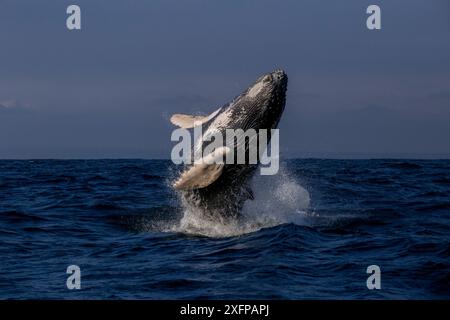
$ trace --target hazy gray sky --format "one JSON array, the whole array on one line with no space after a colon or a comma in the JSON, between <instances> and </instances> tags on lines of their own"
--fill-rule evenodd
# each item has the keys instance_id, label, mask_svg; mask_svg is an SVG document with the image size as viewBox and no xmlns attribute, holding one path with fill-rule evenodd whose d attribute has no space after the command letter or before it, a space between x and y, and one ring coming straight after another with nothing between
<instances>
[{"instance_id":1,"label":"hazy gray sky","mask_svg":"<svg viewBox=\"0 0 450 320\"><path fill-rule=\"evenodd\" d=\"M277 68L285 69L289 77L287 105L280 125L281 151L285 157L310 156L411 156L450 155L450 1L444 0L365 1L361 0L329 1L245 0L122 1L106 0L38 1L0 0L0 158L26 158L169 157L171 148L169 116L176 112L208 113L229 101L262 74ZM366 27L366 7L376 3L382 8L382 31L369 31ZM82 31L66 30L66 7L77 3L82 9Z\"/></svg>"}]
</instances>

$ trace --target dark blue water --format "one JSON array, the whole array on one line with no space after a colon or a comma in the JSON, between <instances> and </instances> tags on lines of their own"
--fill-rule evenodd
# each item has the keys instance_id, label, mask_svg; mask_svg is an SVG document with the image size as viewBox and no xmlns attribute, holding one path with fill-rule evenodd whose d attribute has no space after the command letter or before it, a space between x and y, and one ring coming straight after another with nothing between
<instances>
[{"instance_id":1,"label":"dark blue water","mask_svg":"<svg viewBox=\"0 0 450 320\"><path fill-rule=\"evenodd\" d=\"M184 208L167 184L177 171L168 161L144 160L94 160L90 161L0 161L0 298L102 299L106 298L143 299L189 298L314 299L435 299L450 298L450 161L364 160L292 160L285 163L280 177L259 177L254 184L256 199L248 205L245 227L224 228L185 217L188 208ZM67 290L66 285L66 267L74 263L81 268L81 290ZM381 290L368 290L366 286L366 267L375 264L381 268Z\"/></svg>"}]
</instances>

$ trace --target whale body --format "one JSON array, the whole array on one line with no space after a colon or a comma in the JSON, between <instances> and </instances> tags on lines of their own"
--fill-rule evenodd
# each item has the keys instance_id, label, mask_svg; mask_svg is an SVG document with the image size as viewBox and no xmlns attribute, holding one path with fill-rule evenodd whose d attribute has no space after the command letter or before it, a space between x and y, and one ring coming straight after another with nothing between
<instances>
[{"instance_id":1,"label":"whale body","mask_svg":"<svg viewBox=\"0 0 450 320\"><path fill-rule=\"evenodd\" d=\"M245 131L253 128L259 136L260 129L266 129L268 133L267 143L269 143L271 129L276 129L285 107L287 84L288 79L286 73L282 70L277 70L262 76L252 85L230 102L207 116L194 116L182 114L174 114L170 120L174 125L188 129L201 126L202 132L202 139L197 139L192 149L192 157L197 150L205 150L210 142L207 138L218 132L224 135L227 129L241 129ZM249 183L259 164L259 151L257 162L253 163L246 157L244 162L215 164L196 163L186 166L183 171L173 184L174 188L180 192L183 200L190 206L202 211L202 214L213 219L219 219L224 221L238 218L245 201L249 199L253 200L253 194ZM223 157L232 148L235 152L237 147L237 143L219 148L203 157ZM248 141L244 141L244 148L248 153Z\"/></svg>"}]
</instances>

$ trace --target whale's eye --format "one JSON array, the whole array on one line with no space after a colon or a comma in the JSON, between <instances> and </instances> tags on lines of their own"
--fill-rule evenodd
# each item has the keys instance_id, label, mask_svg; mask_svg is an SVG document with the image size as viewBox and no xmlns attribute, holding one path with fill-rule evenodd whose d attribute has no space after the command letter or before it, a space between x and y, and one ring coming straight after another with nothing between
<instances>
[{"instance_id":1,"label":"whale's eye","mask_svg":"<svg viewBox=\"0 0 450 320\"><path fill-rule=\"evenodd\" d=\"M265 83L267 83L271 81L271 76L269 75L267 75L261 80Z\"/></svg>"}]
</instances>

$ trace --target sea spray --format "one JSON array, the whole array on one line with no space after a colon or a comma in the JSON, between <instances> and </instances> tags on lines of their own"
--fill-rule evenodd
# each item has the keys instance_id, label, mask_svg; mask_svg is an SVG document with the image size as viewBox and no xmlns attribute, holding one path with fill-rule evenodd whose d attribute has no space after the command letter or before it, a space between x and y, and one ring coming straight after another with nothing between
<instances>
[{"instance_id":1,"label":"sea spray","mask_svg":"<svg viewBox=\"0 0 450 320\"><path fill-rule=\"evenodd\" d=\"M235 220L226 220L216 216L212 216L193 205L189 205L187 201L181 200L183 209L183 216L177 225L170 228L170 231L213 237L225 237L236 236L257 231L263 228L273 227L281 224L290 223L302 225L306 224L307 211L310 203L310 197L308 191L291 177L286 168L282 167L278 175L272 176L262 176L258 175L254 177L251 184L254 194L254 200L248 200L245 204L239 219Z\"/></svg>"}]
</instances>

